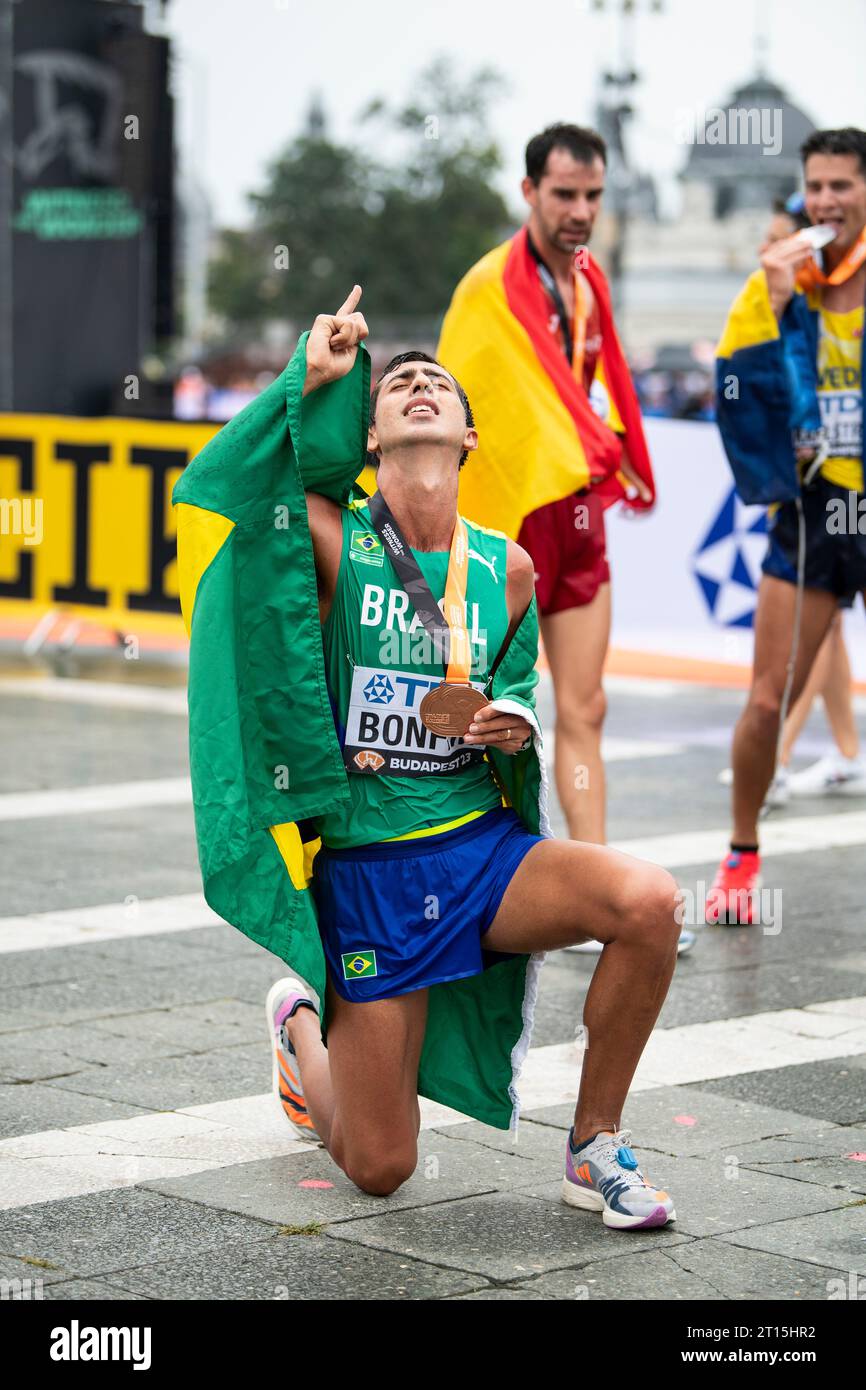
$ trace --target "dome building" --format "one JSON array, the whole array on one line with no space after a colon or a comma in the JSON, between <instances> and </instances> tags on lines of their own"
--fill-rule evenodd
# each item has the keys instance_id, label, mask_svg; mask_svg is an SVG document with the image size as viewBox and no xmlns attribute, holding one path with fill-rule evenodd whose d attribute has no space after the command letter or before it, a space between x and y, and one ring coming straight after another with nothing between
<instances>
[{"instance_id":1,"label":"dome building","mask_svg":"<svg viewBox=\"0 0 866 1390\"><path fill-rule=\"evenodd\" d=\"M723 105L694 113L691 128L676 131L689 152L679 176L682 193L681 213L674 220L661 220L638 209L629 219L623 264L623 330L630 351L651 353L663 345L685 345L700 340L717 341L730 303L748 274L757 267L759 251L775 199L784 198L801 186L800 146L816 125L810 116L790 100L783 88L760 72L736 90Z\"/></svg>"},{"instance_id":2,"label":"dome building","mask_svg":"<svg viewBox=\"0 0 866 1390\"><path fill-rule=\"evenodd\" d=\"M774 199L786 197L801 184L799 147L815 127L810 117L787 99L783 89L760 73L734 92L727 106L707 115L691 146L686 165L680 176L686 194L695 185L710 192L713 218L724 219L742 211L760 210L763 215Z\"/></svg>"}]
</instances>

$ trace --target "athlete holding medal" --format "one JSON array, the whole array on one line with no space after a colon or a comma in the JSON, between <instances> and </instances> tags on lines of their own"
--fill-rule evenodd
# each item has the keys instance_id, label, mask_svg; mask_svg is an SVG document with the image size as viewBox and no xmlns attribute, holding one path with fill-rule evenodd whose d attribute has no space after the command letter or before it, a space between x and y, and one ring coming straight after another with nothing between
<instances>
[{"instance_id":1,"label":"athlete holding medal","mask_svg":"<svg viewBox=\"0 0 866 1390\"><path fill-rule=\"evenodd\" d=\"M588 1039L575 1118L566 1147L563 1200L602 1213L606 1225L624 1229L664 1225L675 1217L671 1198L644 1179L619 1123L631 1080L667 991L677 954L676 885L667 872L602 846L531 834L502 795L487 749L514 756L540 732L531 702L490 699L491 678L533 602L533 562L516 542L463 519L457 512L458 472L478 442L470 405L456 379L424 353L408 353L390 363L373 391L367 448L377 459L377 493L347 505L307 492L328 688L351 791L351 806L316 818L322 847L315 856L312 883L328 974L328 1034L325 1048L315 1007L302 980L282 979L270 991L267 1016L275 1048L274 1079L284 1112L300 1134L321 1141L349 1178L369 1193L390 1194L416 1169L419 1122L417 1083L430 987L481 973L496 954L537 953L594 938L606 945L586 997L584 1016ZM336 315L319 315L307 341L305 395L350 373L366 329L357 285ZM527 671L532 672L538 627L532 629Z\"/></svg>"},{"instance_id":2,"label":"athlete holding medal","mask_svg":"<svg viewBox=\"0 0 866 1390\"><path fill-rule=\"evenodd\" d=\"M812 132L801 148L807 213L813 225L766 246L760 265L732 306L719 349L718 422L730 461L759 478L775 459L799 470L800 495L770 509L768 546L754 619L755 643L751 691L733 739L733 837L707 897L707 922L752 925L758 916L761 869L757 821L773 777L782 703L797 701L842 602L866 595L866 538L856 522L864 496L862 376L866 287L866 132L853 128Z\"/></svg>"}]
</instances>

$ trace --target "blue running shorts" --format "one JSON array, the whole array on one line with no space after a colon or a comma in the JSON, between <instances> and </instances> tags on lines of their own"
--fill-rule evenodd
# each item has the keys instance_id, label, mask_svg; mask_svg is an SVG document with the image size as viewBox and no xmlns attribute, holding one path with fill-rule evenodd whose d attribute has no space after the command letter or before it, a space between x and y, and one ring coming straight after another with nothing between
<instances>
[{"instance_id":1,"label":"blue running shorts","mask_svg":"<svg viewBox=\"0 0 866 1390\"><path fill-rule=\"evenodd\" d=\"M340 850L323 847L315 856L312 886L329 974L338 993L350 1002L364 1002L400 995L444 982L478 974L504 954L483 951L482 937L491 924L514 872L529 850L544 838L526 831L514 809L501 807L490 811L461 827L433 836Z\"/></svg>"}]
</instances>

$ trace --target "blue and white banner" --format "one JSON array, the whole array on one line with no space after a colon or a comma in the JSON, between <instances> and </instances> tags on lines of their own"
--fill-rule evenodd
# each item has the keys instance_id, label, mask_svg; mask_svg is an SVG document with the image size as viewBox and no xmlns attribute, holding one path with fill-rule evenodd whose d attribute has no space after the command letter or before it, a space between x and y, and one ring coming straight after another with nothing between
<instances>
[{"instance_id":1,"label":"blue and white banner","mask_svg":"<svg viewBox=\"0 0 866 1390\"><path fill-rule=\"evenodd\" d=\"M658 485L658 503L651 514L626 513L619 505L607 513L608 551L612 575L613 607L612 645L622 649L746 665L752 661L752 619L766 542L764 508L744 506L734 492L732 477L716 428L712 423L651 419L644 422ZM863 639L864 610L859 603L845 617L849 653L855 678L866 679L866 643Z\"/></svg>"}]
</instances>

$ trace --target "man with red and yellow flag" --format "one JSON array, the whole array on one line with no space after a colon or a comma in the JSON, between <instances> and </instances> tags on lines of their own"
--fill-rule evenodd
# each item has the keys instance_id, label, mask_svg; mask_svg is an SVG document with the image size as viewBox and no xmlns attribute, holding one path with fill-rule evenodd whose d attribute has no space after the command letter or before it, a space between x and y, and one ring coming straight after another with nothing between
<instances>
[{"instance_id":1,"label":"man with red and yellow flag","mask_svg":"<svg viewBox=\"0 0 866 1390\"><path fill-rule=\"evenodd\" d=\"M478 425L479 447L461 480L460 503L463 513L516 539L533 558L542 634L556 695L556 781L571 838L602 844L605 838L605 789L600 747L605 707L602 674L610 632L610 574L606 556L604 510L624 497L636 509L648 509L654 503L654 483L636 395L614 324L607 280L586 248L601 204L606 166L606 145L597 132L559 123L529 140L522 191L531 212L526 226L472 267L457 287L444 322L437 356L465 385Z\"/></svg>"}]
</instances>

